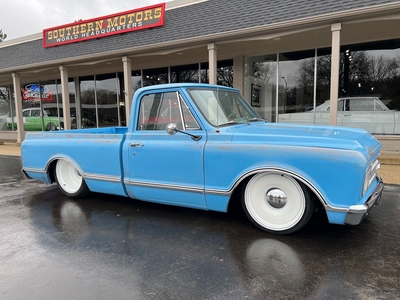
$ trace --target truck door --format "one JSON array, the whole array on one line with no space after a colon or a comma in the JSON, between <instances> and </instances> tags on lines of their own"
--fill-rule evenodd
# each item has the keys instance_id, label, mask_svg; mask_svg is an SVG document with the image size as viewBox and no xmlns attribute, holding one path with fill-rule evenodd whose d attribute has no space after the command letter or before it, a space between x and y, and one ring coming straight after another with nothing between
<instances>
[{"instance_id":1,"label":"truck door","mask_svg":"<svg viewBox=\"0 0 400 300\"><path fill-rule=\"evenodd\" d=\"M137 121L131 134L128 134L125 148L129 168L125 173L125 182L129 196L133 198L149 201L196 208L206 208L204 189L203 153L206 140L206 134L194 117L187 104L177 91L169 92L149 93L140 99ZM176 123L177 129L189 134L178 132L173 135L168 134L166 128L169 123Z\"/></svg>"}]
</instances>

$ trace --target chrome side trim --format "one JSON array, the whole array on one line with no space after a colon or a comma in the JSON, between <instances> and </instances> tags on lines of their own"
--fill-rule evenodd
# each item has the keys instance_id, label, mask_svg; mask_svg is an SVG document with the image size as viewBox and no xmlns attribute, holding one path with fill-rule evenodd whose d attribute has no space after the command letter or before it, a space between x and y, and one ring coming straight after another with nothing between
<instances>
[{"instance_id":1,"label":"chrome side trim","mask_svg":"<svg viewBox=\"0 0 400 300\"><path fill-rule=\"evenodd\" d=\"M232 191L228 190L223 190L209 189L205 189L205 193L208 194L221 195L230 196L232 193Z\"/></svg>"},{"instance_id":2,"label":"chrome side trim","mask_svg":"<svg viewBox=\"0 0 400 300\"><path fill-rule=\"evenodd\" d=\"M143 187L147 187L165 189L190 192L199 193L205 194L205 190L202 188L193 187L187 186L175 185L167 184L163 184L147 182L132 181L128 180L124 180L124 184L129 185L131 185Z\"/></svg>"},{"instance_id":3,"label":"chrome side trim","mask_svg":"<svg viewBox=\"0 0 400 300\"><path fill-rule=\"evenodd\" d=\"M90 175L86 173L81 173L82 177L86 179L96 180L100 181L117 182L115 183L121 182L121 177L115 176L110 176L95 174L90 174Z\"/></svg>"},{"instance_id":4,"label":"chrome side trim","mask_svg":"<svg viewBox=\"0 0 400 300\"><path fill-rule=\"evenodd\" d=\"M65 160L72 164L78 171L84 179L103 181L111 182L115 182L117 183L122 181L121 176L112 176L100 174L96 174L83 172L81 168L80 168L70 159L63 157L53 157L47 164L44 170L40 169L30 168L22 168L23 173L24 172L30 172L42 174L48 174L51 163L55 161L56 160Z\"/></svg>"},{"instance_id":5,"label":"chrome side trim","mask_svg":"<svg viewBox=\"0 0 400 300\"><path fill-rule=\"evenodd\" d=\"M25 172L30 172L43 174L47 174L47 170L43 170L31 168L22 168L22 171Z\"/></svg>"}]
</instances>

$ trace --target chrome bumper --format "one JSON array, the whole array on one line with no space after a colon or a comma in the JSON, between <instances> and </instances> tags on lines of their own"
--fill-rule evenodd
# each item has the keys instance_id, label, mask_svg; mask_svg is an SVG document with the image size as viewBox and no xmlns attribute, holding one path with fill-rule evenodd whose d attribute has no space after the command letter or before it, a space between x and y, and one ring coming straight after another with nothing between
<instances>
[{"instance_id":1,"label":"chrome bumper","mask_svg":"<svg viewBox=\"0 0 400 300\"><path fill-rule=\"evenodd\" d=\"M378 175L378 179L379 181L377 187L369 198L364 204L351 206L350 207L347 213L346 219L345 220L345 224L352 225L359 225L368 214L371 209L377 205L379 205L381 201L381 196L383 191L384 185L384 184L382 180Z\"/></svg>"}]
</instances>

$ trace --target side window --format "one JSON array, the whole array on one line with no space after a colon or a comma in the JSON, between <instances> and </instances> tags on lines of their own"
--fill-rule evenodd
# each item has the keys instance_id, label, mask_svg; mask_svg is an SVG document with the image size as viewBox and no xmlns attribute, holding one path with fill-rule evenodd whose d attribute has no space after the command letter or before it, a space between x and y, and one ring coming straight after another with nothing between
<instances>
[{"instance_id":1,"label":"side window","mask_svg":"<svg viewBox=\"0 0 400 300\"><path fill-rule=\"evenodd\" d=\"M375 100L374 99L374 103L375 111L383 111L387 110L385 108L379 101Z\"/></svg>"},{"instance_id":2,"label":"side window","mask_svg":"<svg viewBox=\"0 0 400 300\"><path fill-rule=\"evenodd\" d=\"M200 127L186 104L183 100L181 96L179 96L181 106L183 114L185 129L190 130L199 130L200 128Z\"/></svg>"},{"instance_id":3,"label":"side window","mask_svg":"<svg viewBox=\"0 0 400 300\"><path fill-rule=\"evenodd\" d=\"M29 117L30 115L30 110L27 110L23 112L23 117Z\"/></svg>"},{"instance_id":4,"label":"side window","mask_svg":"<svg viewBox=\"0 0 400 300\"><path fill-rule=\"evenodd\" d=\"M183 129L185 123L185 129L199 129L199 127L188 108L177 92L170 92L168 93L160 93L145 95L141 100L139 111L139 120L137 126L137 130L166 130L166 126L170 123L176 123L178 131Z\"/></svg>"},{"instance_id":5,"label":"side window","mask_svg":"<svg viewBox=\"0 0 400 300\"><path fill-rule=\"evenodd\" d=\"M38 109L34 109L32 110L31 111L31 117L39 117L40 115L40 110Z\"/></svg>"},{"instance_id":6,"label":"side window","mask_svg":"<svg viewBox=\"0 0 400 300\"><path fill-rule=\"evenodd\" d=\"M374 99L370 98L366 98L368 99L351 99L350 102L350 111L374 111Z\"/></svg>"},{"instance_id":7,"label":"side window","mask_svg":"<svg viewBox=\"0 0 400 300\"><path fill-rule=\"evenodd\" d=\"M344 101L346 100L339 100L338 103L338 109L337 107L338 111L343 111L344 109Z\"/></svg>"},{"instance_id":8,"label":"side window","mask_svg":"<svg viewBox=\"0 0 400 300\"><path fill-rule=\"evenodd\" d=\"M343 111L344 109L344 104L346 100L342 99L343 100L339 100L338 103L337 111ZM326 111L330 111L330 105L326 110Z\"/></svg>"}]
</instances>

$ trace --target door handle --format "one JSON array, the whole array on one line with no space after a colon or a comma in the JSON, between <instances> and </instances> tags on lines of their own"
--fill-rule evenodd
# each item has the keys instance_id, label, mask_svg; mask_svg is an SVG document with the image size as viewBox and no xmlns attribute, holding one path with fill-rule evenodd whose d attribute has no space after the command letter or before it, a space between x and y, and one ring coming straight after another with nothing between
<instances>
[{"instance_id":1,"label":"door handle","mask_svg":"<svg viewBox=\"0 0 400 300\"><path fill-rule=\"evenodd\" d=\"M343 116L348 117L353 115L346 114Z\"/></svg>"},{"instance_id":2,"label":"door handle","mask_svg":"<svg viewBox=\"0 0 400 300\"><path fill-rule=\"evenodd\" d=\"M142 147L145 145L138 143L130 143L130 145L129 143L130 147Z\"/></svg>"}]
</instances>

